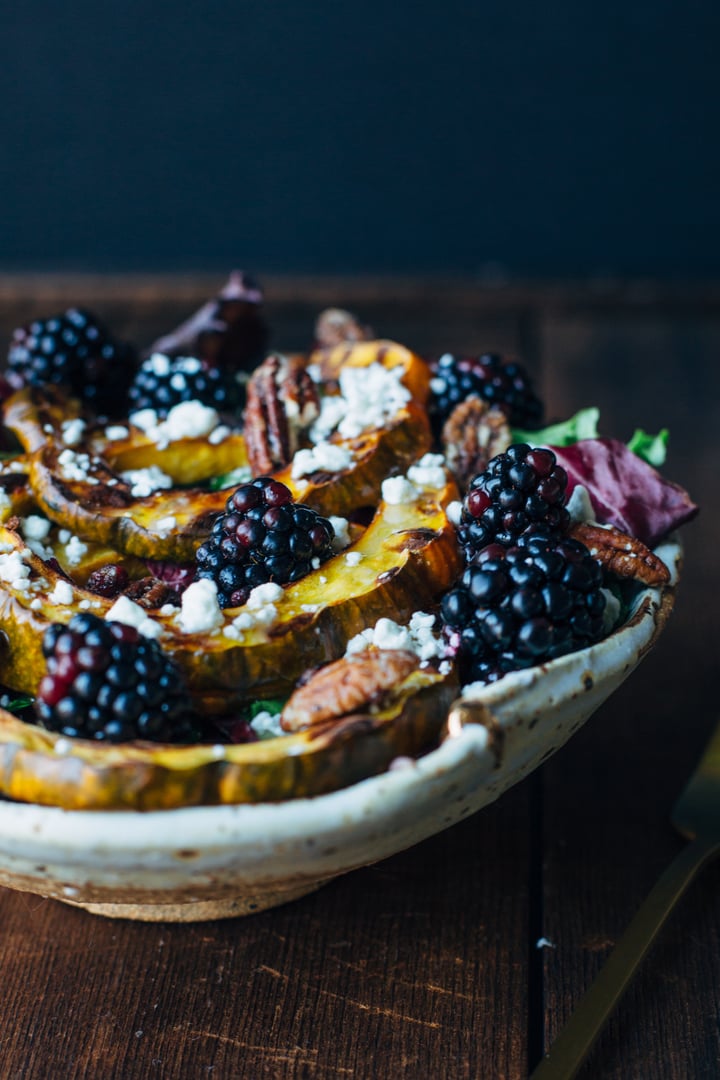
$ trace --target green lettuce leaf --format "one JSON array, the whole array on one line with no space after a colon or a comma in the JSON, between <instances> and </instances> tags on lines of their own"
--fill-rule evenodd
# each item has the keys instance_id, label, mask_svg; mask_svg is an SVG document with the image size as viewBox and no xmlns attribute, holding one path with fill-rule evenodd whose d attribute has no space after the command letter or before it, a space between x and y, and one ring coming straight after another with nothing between
<instances>
[{"instance_id":1,"label":"green lettuce leaf","mask_svg":"<svg viewBox=\"0 0 720 1080\"><path fill-rule=\"evenodd\" d=\"M512 428L512 437L514 442L522 442L537 446L569 446L580 440L598 438L599 409L595 407L588 407L581 410L567 420L556 423L535 431L526 431L516 428Z\"/></svg>"},{"instance_id":2,"label":"green lettuce leaf","mask_svg":"<svg viewBox=\"0 0 720 1080\"><path fill-rule=\"evenodd\" d=\"M228 487L235 486L248 482L253 477L248 466L241 466L228 473L212 478L209 482L209 489L215 491Z\"/></svg>"},{"instance_id":3,"label":"green lettuce leaf","mask_svg":"<svg viewBox=\"0 0 720 1080\"><path fill-rule=\"evenodd\" d=\"M250 720L262 712L267 712L273 715L281 713L285 703L285 699L262 699L254 702L249 706Z\"/></svg>"},{"instance_id":4,"label":"green lettuce leaf","mask_svg":"<svg viewBox=\"0 0 720 1080\"><path fill-rule=\"evenodd\" d=\"M640 429L636 429L627 445L632 452L649 464L655 467L659 467L663 465L666 459L669 434L668 429L663 429L656 435L651 435Z\"/></svg>"}]
</instances>

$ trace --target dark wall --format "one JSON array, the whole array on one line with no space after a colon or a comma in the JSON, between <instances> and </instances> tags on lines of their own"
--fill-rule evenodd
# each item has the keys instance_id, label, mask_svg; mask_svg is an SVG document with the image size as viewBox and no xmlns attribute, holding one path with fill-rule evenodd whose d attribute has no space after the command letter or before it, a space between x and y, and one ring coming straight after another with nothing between
<instances>
[{"instance_id":1,"label":"dark wall","mask_svg":"<svg viewBox=\"0 0 720 1080\"><path fill-rule=\"evenodd\" d=\"M262 3L79 0L71 6L42 0L7 6L0 31L0 268L211 269L240 265L261 271L466 273L491 275L646 274L673 276L720 275L720 152L718 148L718 2L654 0L540 3L536 0L432 3Z\"/></svg>"}]
</instances>

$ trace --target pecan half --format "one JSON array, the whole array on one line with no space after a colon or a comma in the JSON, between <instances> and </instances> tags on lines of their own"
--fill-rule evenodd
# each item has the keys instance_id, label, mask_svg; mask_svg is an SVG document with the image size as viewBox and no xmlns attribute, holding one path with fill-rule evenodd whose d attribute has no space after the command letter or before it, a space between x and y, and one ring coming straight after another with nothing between
<instances>
[{"instance_id":1,"label":"pecan half","mask_svg":"<svg viewBox=\"0 0 720 1080\"><path fill-rule=\"evenodd\" d=\"M166 604L178 604L180 599L179 591L171 585L150 576L132 582L129 586L123 589L124 594L140 606L148 610L158 609Z\"/></svg>"},{"instance_id":2,"label":"pecan half","mask_svg":"<svg viewBox=\"0 0 720 1080\"><path fill-rule=\"evenodd\" d=\"M319 669L304 684L296 689L283 709L281 723L284 730L293 731L345 716L379 701L386 692L404 680L419 664L417 655L404 650L368 649L342 658Z\"/></svg>"},{"instance_id":3,"label":"pecan half","mask_svg":"<svg viewBox=\"0 0 720 1080\"><path fill-rule=\"evenodd\" d=\"M371 340L375 335L370 327L362 325L357 317L349 311L336 308L328 308L321 313L316 322L315 335L317 347L333 347L344 342Z\"/></svg>"},{"instance_id":4,"label":"pecan half","mask_svg":"<svg viewBox=\"0 0 720 1080\"><path fill-rule=\"evenodd\" d=\"M300 358L271 354L254 372L247 386L247 403L244 415L244 433L249 463L254 476L266 474L289 463L300 444L301 435L319 414L319 400L315 385Z\"/></svg>"},{"instance_id":5,"label":"pecan half","mask_svg":"<svg viewBox=\"0 0 720 1080\"><path fill-rule=\"evenodd\" d=\"M606 570L620 578L633 579L652 586L666 584L670 579L670 573L664 562L639 540L614 527L605 527L586 522L572 525L569 531L570 536L584 544L595 559L601 563Z\"/></svg>"},{"instance_id":6,"label":"pecan half","mask_svg":"<svg viewBox=\"0 0 720 1080\"><path fill-rule=\"evenodd\" d=\"M507 450L512 440L510 428L505 415L501 410L491 406L476 396L470 396L455 408L443 427L442 442L447 464L453 473L461 490L465 490L473 477L485 470L491 458Z\"/></svg>"}]
</instances>

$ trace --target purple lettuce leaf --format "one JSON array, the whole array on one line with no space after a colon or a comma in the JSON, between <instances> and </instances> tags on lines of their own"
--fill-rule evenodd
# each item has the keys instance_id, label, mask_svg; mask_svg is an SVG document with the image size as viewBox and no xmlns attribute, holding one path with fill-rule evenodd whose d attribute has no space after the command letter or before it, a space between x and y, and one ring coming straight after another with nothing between
<instances>
[{"instance_id":1,"label":"purple lettuce leaf","mask_svg":"<svg viewBox=\"0 0 720 1080\"><path fill-rule=\"evenodd\" d=\"M582 440L570 446L552 448L559 463L568 473L568 497L579 483L586 488L599 522L614 525L652 547L674 529L693 518L699 509L682 487L664 478L657 470L637 456L623 443L617 440L604 438Z\"/></svg>"}]
</instances>

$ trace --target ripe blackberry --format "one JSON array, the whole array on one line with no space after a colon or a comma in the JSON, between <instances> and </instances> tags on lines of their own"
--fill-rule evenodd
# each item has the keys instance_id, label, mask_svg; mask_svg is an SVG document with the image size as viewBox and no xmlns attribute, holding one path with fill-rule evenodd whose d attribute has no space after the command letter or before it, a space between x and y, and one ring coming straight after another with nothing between
<instances>
[{"instance_id":1,"label":"ripe blackberry","mask_svg":"<svg viewBox=\"0 0 720 1080\"><path fill-rule=\"evenodd\" d=\"M567 474L556 462L556 457L549 449L533 448L526 444L518 443L511 446L506 452L491 459L486 470L472 480L464 499L458 534L468 562L488 544L497 543L506 547L513 545L519 536L531 527L544 526L558 534L567 530L570 516L565 508Z\"/></svg>"},{"instance_id":2,"label":"ripe blackberry","mask_svg":"<svg viewBox=\"0 0 720 1080\"><path fill-rule=\"evenodd\" d=\"M67 736L111 742L138 740L178 743L194 743L200 738L200 728L188 709L188 696L180 673L155 641L142 637L134 627L104 620L90 613L73 616L68 625L52 624L44 634L42 649L47 661L47 674L41 679L36 700L36 712L43 726Z\"/></svg>"},{"instance_id":3,"label":"ripe blackberry","mask_svg":"<svg viewBox=\"0 0 720 1080\"><path fill-rule=\"evenodd\" d=\"M195 357L170 357L160 353L155 353L141 365L129 390L130 410L152 409L164 418L172 407L187 401L197 400L220 411L231 411L238 406L239 388L232 377L221 370Z\"/></svg>"},{"instance_id":4,"label":"ripe blackberry","mask_svg":"<svg viewBox=\"0 0 720 1080\"><path fill-rule=\"evenodd\" d=\"M259 477L251 482L240 486L227 498L226 511L214 521L211 537L200 546L196 554L196 579L206 578L216 582L220 607L235 607L245 603L252 589L268 582L286 584L300 579L331 556L333 552L334 529L329 521L307 506L293 503L291 491L283 484L269 477Z\"/></svg>"},{"instance_id":5,"label":"ripe blackberry","mask_svg":"<svg viewBox=\"0 0 720 1080\"><path fill-rule=\"evenodd\" d=\"M544 411L542 402L535 394L530 377L521 364L496 354L484 354L478 357L457 356L447 353L436 362L431 387L430 414L438 432L457 405L473 394L506 413L510 425L527 429L536 429L542 425Z\"/></svg>"},{"instance_id":6,"label":"ripe blackberry","mask_svg":"<svg viewBox=\"0 0 720 1080\"><path fill-rule=\"evenodd\" d=\"M129 345L114 341L93 315L81 309L71 308L64 313L45 320L37 320L25 327L15 330L8 355L8 379L15 390L25 385L57 384L65 386L99 413L121 412L133 374L136 360L134 351Z\"/></svg>"},{"instance_id":7,"label":"ripe blackberry","mask_svg":"<svg viewBox=\"0 0 720 1080\"><path fill-rule=\"evenodd\" d=\"M585 647L599 640L603 636L606 599L601 589L603 569L582 544L570 538L559 538L547 530L533 530L520 539L516 546L506 549L497 544L486 548L465 571L459 585L445 595L440 606L445 635L459 658L461 677L464 683L475 681L492 682L510 671L533 666Z\"/></svg>"}]
</instances>

